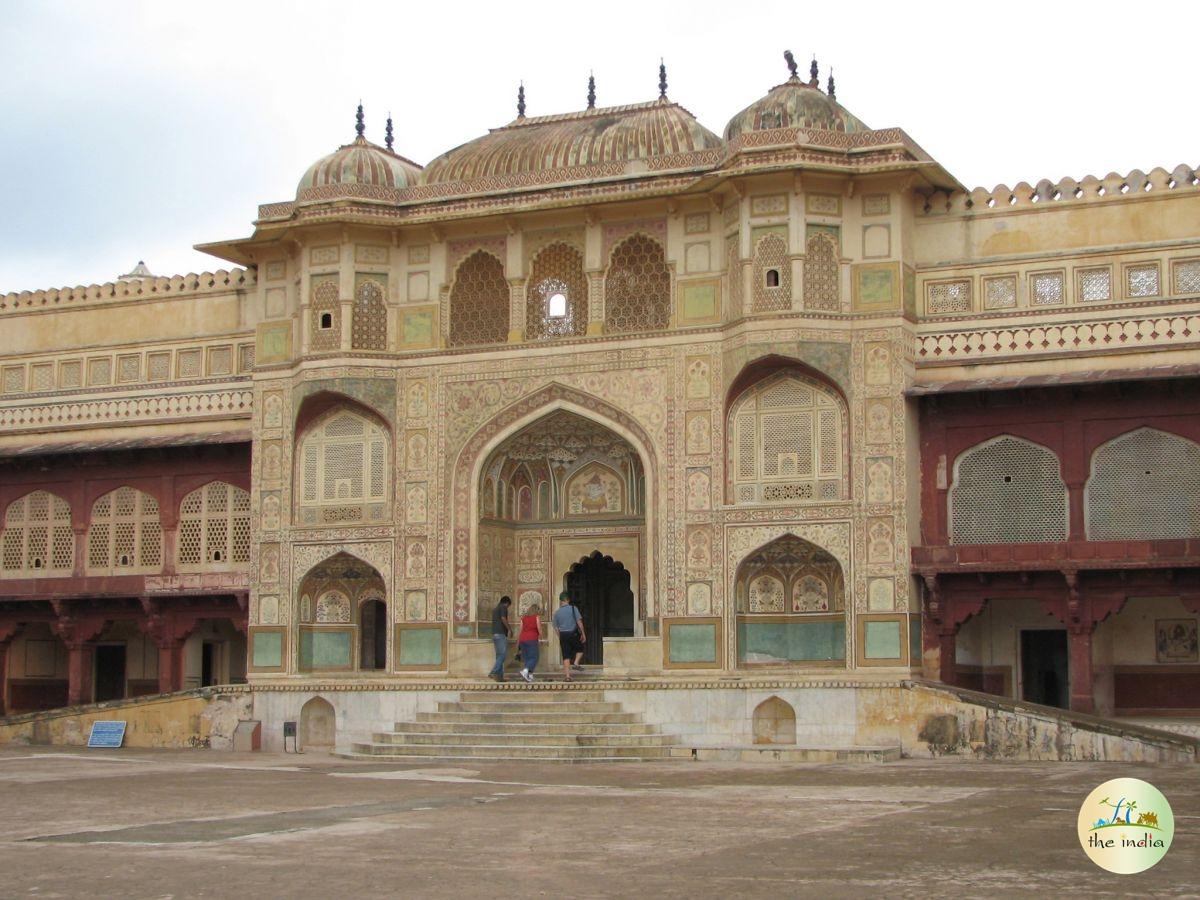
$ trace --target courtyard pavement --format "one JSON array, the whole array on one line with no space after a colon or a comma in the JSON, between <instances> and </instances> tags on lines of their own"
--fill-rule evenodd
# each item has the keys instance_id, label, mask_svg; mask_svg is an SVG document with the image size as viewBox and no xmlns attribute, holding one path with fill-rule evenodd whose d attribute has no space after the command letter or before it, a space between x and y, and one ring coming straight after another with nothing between
<instances>
[{"instance_id":1,"label":"courtyard pavement","mask_svg":"<svg viewBox=\"0 0 1200 900\"><path fill-rule=\"evenodd\" d=\"M522 897L833 897L1200 896L1200 766L980 762L945 760L849 765L784 765L665 762L606 765L479 764L468 767L347 761L316 753L272 754L5 747L0 753L0 897ZM1117 876L1096 868L1079 848L1075 822L1081 801L1100 782L1125 775L1153 782L1171 802L1176 818L1175 842L1161 864L1139 875Z\"/></svg>"}]
</instances>

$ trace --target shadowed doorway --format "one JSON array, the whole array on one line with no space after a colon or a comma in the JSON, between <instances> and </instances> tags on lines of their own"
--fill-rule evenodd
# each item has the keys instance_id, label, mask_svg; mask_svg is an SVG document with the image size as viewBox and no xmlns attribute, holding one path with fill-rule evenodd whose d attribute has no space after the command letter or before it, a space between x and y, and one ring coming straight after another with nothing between
<instances>
[{"instance_id":1,"label":"shadowed doorway","mask_svg":"<svg viewBox=\"0 0 1200 900\"><path fill-rule=\"evenodd\" d=\"M597 665L603 664L603 637L625 637L634 635L634 597L631 587L630 574L619 561L596 552L574 564L564 578L565 589L582 614L588 639L585 645L583 663Z\"/></svg>"}]
</instances>

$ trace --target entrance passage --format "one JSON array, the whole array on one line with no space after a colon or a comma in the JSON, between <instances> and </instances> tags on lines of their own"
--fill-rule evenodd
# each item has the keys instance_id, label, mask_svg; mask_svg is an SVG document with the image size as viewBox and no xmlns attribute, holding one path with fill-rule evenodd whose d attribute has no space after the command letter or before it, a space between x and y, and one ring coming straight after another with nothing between
<instances>
[{"instance_id":1,"label":"entrance passage","mask_svg":"<svg viewBox=\"0 0 1200 900\"><path fill-rule=\"evenodd\" d=\"M573 565L565 577L565 589L582 614L588 639L584 651L584 664L599 665L603 663L603 637L622 637L634 635L634 598L631 588L630 574L619 561L595 551L588 557Z\"/></svg>"},{"instance_id":2,"label":"entrance passage","mask_svg":"<svg viewBox=\"0 0 1200 900\"><path fill-rule=\"evenodd\" d=\"M360 617L361 632L360 669L367 670L382 670L386 668L387 619L386 604L380 599L370 599L362 603Z\"/></svg>"},{"instance_id":3,"label":"entrance passage","mask_svg":"<svg viewBox=\"0 0 1200 900\"><path fill-rule=\"evenodd\" d=\"M95 702L101 702L125 698L126 664L126 645L100 645L96 647L95 658L96 673L95 678Z\"/></svg>"},{"instance_id":4,"label":"entrance passage","mask_svg":"<svg viewBox=\"0 0 1200 900\"><path fill-rule=\"evenodd\" d=\"M1020 634L1021 652L1022 698L1031 702L1066 709L1068 705L1069 679L1067 634L1065 630L1022 630Z\"/></svg>"}]
</instances>

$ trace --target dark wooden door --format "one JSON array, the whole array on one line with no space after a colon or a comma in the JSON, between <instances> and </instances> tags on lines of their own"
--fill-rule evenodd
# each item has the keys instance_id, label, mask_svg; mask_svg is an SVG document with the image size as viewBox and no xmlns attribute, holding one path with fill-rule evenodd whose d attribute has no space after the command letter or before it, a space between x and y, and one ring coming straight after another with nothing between
<instances>
[{"instance_id":1,"label":"dark wooden door","mask_svg":"<svg viewBox=\"0 0 1200 900\"><path fill-rule=\"evenodd\" d=\"M1066 709L1068 705L1069 680L1067 634L1065 630L1022 630L1021 635L1022 698L1032 702Z\"/></svg>"},{"instance_id":2,"label":"dark wooden door","mask_svg":"<svg viewBox=\"0 0 1200 900\"><path fill-rule=\"evenodd\" d=\"M584 649L584 664L599 665L603 663L603 637L632 636L634 632L634 600L630 585L630 574L621 564L597 553L575 565L567 575L565 587L582 616L588 639Z\"/></svg>"}]
</instances>

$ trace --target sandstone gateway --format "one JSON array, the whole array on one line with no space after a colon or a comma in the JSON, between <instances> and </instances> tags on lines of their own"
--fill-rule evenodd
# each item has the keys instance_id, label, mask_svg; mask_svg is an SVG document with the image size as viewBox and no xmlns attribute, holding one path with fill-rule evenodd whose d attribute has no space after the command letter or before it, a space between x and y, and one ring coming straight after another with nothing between
<instances>
[{"instance_id":1,"label":"sandstone gateway","mask_svg":"<svg viewBox=\"0 0 1200 900\"><path fill-rule=\"evenodd\" d=\"M382 145L369 140L360 106L352 139L302 173L294 198L260 205L252 236L200 245L234 268L157 278L143 266L110 284L0 295L0 707L6 715L227 683L275 748L285 721L300 720L303 741L345 744L453 701L509 694L487 682L490 612L501 594L550 613L561 590L576 597L592 635L586 662L603 674L607 700L699 745L778 740L829 746L869 743L908 703L903 685L919 679L1102 716L1184 714L1200 707L1200 356L1200 182L1191 166L968 191L899 128L871 128L839 104L833 80L798 74L789 54L790 75L713 133L668 95L665 69L647 103L604 107L550 115L527 115L523 89L514 119L422 166L397 153L390 119Z\"/></svg>"}]
</instances>

